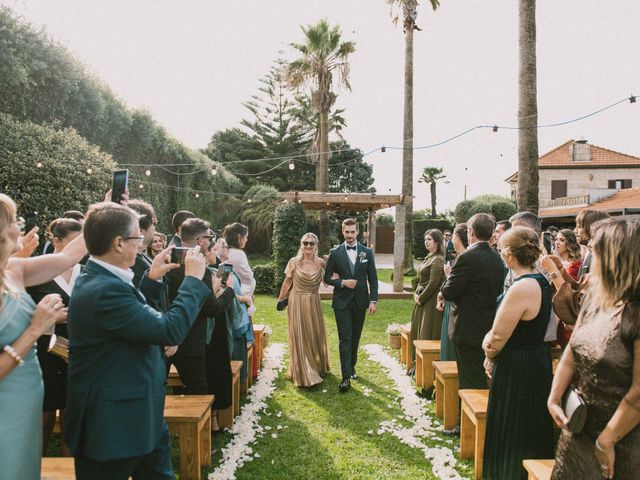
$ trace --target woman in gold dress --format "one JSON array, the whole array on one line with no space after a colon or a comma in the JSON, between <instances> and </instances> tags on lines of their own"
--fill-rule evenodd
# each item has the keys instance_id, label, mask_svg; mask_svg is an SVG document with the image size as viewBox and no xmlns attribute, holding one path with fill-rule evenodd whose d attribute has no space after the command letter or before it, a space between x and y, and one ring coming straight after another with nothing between
<instances>
[{"instance_id":1,"label":"woman in gold dress","mask_svg":"<svg viewBox=\"0 0 640 480\"><path fill-rule=\"evenodd\" d=\"M319 293L319 286L324 274L324 261L318 257L318 237L312 233L306 233L302 238L297 256L289 260L285 272L286 276L280 291L279 300L288 299L288 334L290 358L288 375L296 386L303 387L309 387L321 383L329 370L329 354L326 330Z\"/></svg>"}]
</instances>

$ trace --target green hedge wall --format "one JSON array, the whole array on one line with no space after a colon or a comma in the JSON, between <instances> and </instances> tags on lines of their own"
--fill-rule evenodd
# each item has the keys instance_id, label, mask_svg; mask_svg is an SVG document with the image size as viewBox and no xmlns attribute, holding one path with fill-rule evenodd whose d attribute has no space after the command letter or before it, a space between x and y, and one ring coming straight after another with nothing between
<instances>
[{"instance_id":1,"label":"green hedge wall","mask_svg":"<svg viewBox=\"0 0 640 480\"><path fill-rule=\"evenodd\" d=\"M277 208L275 213L273 239L273 244L275 269L275 280L276 288L279 288L284 278L284 271L289 260L296 255L299 248L300 240L303 235L309 231L305 214L303 207L297 203L289 203Z\"/></svg>"},{"instance_id":2,"label":"green hedge wall","mask_svg":"<svg viewBox=\"0 0 640 480\"><path fill-rule=\"evenodd\" d=\"M28 122L21 122L9 115L0 114L0 191L10 196L17 203L19 214L27 219L29 223L35 223L40 227L42 233L51 220L58 217L66 210L74 209L85 211L90 204L103 200L104 195L111 185L111 171L116 166L110 155L101 152L99 148L90 144L72 129L58 130ZM91 167L91 173L86 172Z\"/></svg>"},{"instance_id":3,"label":"green hedge wall","mask_svg":"<svg viewBox=\"0 0 640 480\"><path fill-rule=\"evenodd\" d=\"M415 220L413 223L413 254L415 258L422 258L426 257L427 253L424 243L424 235L427 230L434 229L438 229L442 231L446 229L453 231L453 227L448 219L444 219L434 218L436 219Z\"/></svg>"},{"instance_id":4,"label":"green hedge wall","mask_svg":"<svg viewBox=\"0 0 640 480\"><path fill-rule=\"evenodd\" d=\"M279 285L276 284L275 279L276 268L275 263L271 262L261 265L255 266L253 269L254 277L256 281L256 286L255 293L259 294L276 295L279 291Z\"/></svg>"}]
</instances>

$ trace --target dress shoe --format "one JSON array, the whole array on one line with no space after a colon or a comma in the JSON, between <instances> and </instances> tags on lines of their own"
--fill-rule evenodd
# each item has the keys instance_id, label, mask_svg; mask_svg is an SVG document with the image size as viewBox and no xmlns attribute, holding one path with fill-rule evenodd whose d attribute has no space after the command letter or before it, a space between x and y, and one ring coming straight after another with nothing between
<instances>
[{"instance_id":1,"label":"dress shoe","mask_svg":"<svg viewBox=\"0 0 640 480\"><path fill-rule=\"evenodd\" d=\"M350 388L351 387L349 378L347 378L342 381L339 386L339 390L342 394L343 393L347 392Z\"/></svg>"},{"instance_id":2,"label":"dress shoe","mask_svg":"<svg viewBox=\"0 0 640 480\"><path fill-rule=\"evenodd\" d=\"M350 378L353 380L357 380L358 378L357 371L356 373L355 367L353 370Z\"/></svg>"},{"instance_id":3,"label":"dress shoe","mask_svg":"<svg viewBox=\"0 0 640 480\"><path fill-rule=\"evenodd\" d=\"M459 437L460 435L460 428L461 427L457 426L451 429L446 429L442 431L443 435L448 436Z\"/></svg>"}]
</instances>

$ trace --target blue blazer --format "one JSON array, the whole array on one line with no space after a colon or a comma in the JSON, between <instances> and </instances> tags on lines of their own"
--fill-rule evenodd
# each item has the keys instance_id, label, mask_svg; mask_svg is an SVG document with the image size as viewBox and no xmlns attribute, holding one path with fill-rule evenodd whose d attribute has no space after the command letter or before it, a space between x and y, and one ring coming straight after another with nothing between
<instances>
[{"instance_id":1,"label":"blue blazer","mask_svg":"<svg viewBox=\"0 0 640 480\"><path fill-rule=\"evenodd\" d=\"M325 283L334 286L332 305L335 309L346 309L353 298L361 310L368 308L370 301L378 301L378 279L373 252L356 241L357 248L356 253L356 262L353 270L344 243L331 250L327 262L324 278ZM356 279L358 283L355 289L350 289L342 286L342 280ZM336 280L330 279L334 273L338 273L340 279Z\"/></svg>"},{"instance_id":2,"label":"blue blazer","mask_svg":"<svg viewBox=\"0 0 640 480\"><path fill-rule=\"evenodd\" d=\"M148 306L145 296L151 301L158 301L163 284L142 277L139 291L96 263L90 260L76 282L71 298L68 317L69 345L68 391L64 420L64 437L74 455L82 455L98 461L109 461L148 454L157 446L164 428L164 413L166 369L161 346L179 344L189 331L211 290L201 281L192 277L185 278L168 312L164 314Z\"/></svg>"}]
</instances>

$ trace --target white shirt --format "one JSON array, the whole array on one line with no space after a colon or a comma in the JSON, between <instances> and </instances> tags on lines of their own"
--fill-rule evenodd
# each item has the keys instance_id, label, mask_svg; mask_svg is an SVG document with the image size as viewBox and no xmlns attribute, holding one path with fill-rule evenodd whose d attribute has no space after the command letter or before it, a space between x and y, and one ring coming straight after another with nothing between
<instances>
[{"instance_id":1,"label":"white shirt","mask_svg":"<svg viewBox=\"0 0 640 480\"><path fill-rule=\"evenodd\" d=\"M357 246L357 242L355 242L353 246L355 246L356 248L355 250L346 248L349 246L345 241L345 248L349 259L353 266L354 265L355 265L357 257Z\"/></svg>"},{"instance_id":2,"label":"white shirt","mask_svg":"<svg viewBox=\"0 0 640 480\"><path fill-rule=\"evenodd\" d=\"M75 282L81 271L81 264L76 264L73 268L71 276L69 283L66 282L64 278L60 275L54 278L53 281L70 297L72 292Z\"/></svg>"},{"instance_id":3,"label":"white shirt","mask_svg":"<svg viewBox=\"0 0 640 480\"><path fill-rule=\"evenodd\" d=\"M134 272L130 269L123 269L98 259L92 256L88 259L94 262L114 274L124 282L132 286L134 285L132 281L134 277Z\"/></svg>"}]
</instances>

